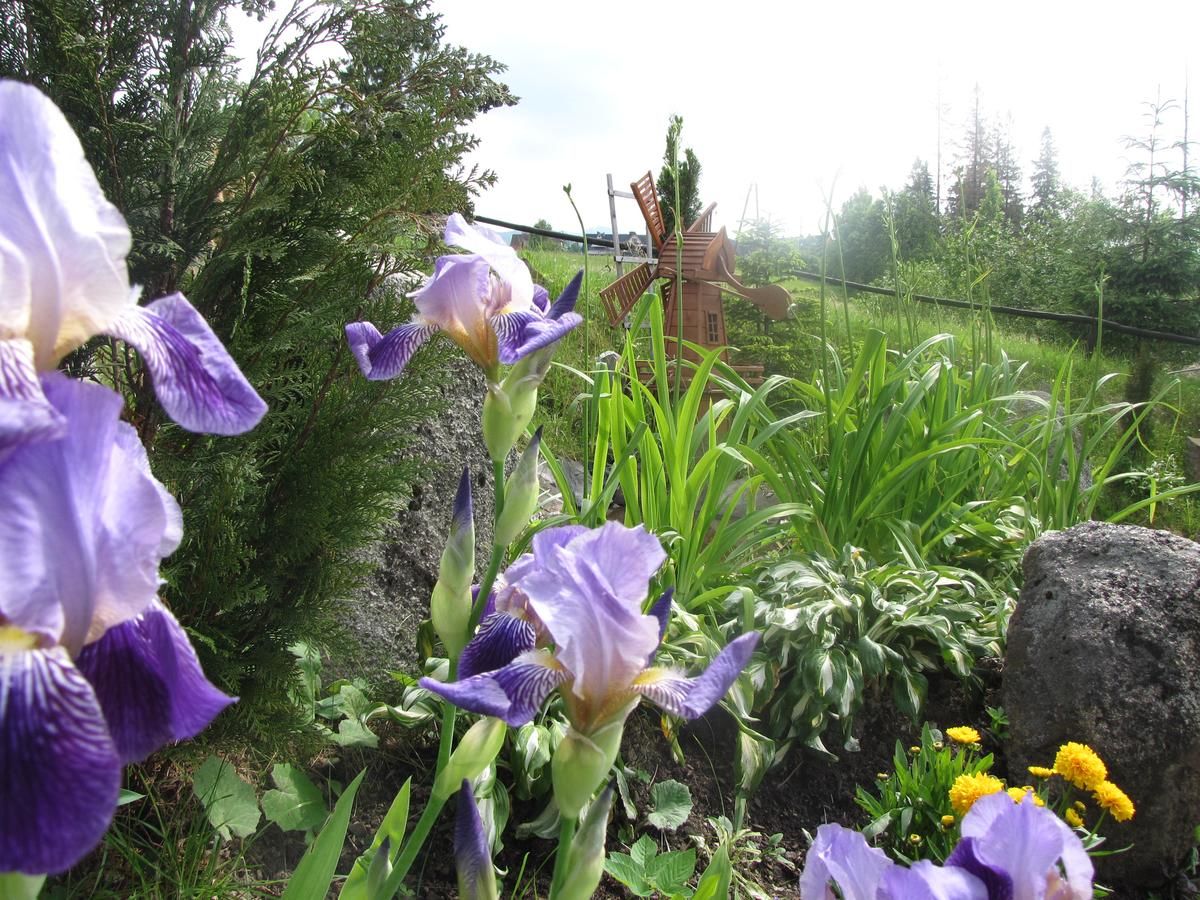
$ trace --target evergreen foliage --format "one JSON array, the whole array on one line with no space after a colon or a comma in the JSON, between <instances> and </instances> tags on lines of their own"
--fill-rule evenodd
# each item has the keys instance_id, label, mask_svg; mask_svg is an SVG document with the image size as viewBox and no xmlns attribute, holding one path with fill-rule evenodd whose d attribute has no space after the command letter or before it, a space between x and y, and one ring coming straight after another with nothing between
<instances>
[{"instance_id":1,"label":"evergreen foliage","mask_svg":"<svg viewBox=\"0 0 1200 900\"><path fill-rule=\"evenodd\" d=\"M701 210L701 202L699 194L699 183L702 166L692 148L686 148L679 162L679 204L682 211L681 226L684 230L698 217ZM676 197L675 193L674 158L677 148L673 147L669 127L663 166L656 182L656 188L665 223L665 228L668 235L674 231L676 218L675 213Z\"/></svg>"},{"instance_id":2,"label":"evergreen foliage","mask_svg":"<svg viewBox=\"0 0 1200 900\"><path fill-rule=\"evenodd\" d=\"M320 647L336 640L339 607L362 573L361 549L372 541L414 476L413 468L395 464L396 448L417 421L437 410L432 380L418 366L397 383L377 384L362 379L345 346L343 325L358 318L393 324L408 317L400 294L437 248L437 216L468 207L470 194L493 176L460 164L476 141L463 127L481 112L516 101L496 76L503 68L489 58L443 44L443 29L426 0L366 0L293 7L270 33L249 82L239 84L229 51L231 0L21 0L0 31L0 74L35 82L62 107L81 136L106 191L129 220L135 241L131 272L148 299L181 289L205 316L271 408L260 427L240 438L211 438L183 432L162 417L136 358L105 342L85 347L70 364L121 389L157 474L179 499L185 514L184 546L170 559L164 597L194 637L213 681L243 698L236 710L244 728L280 714L295 661L286 649L299 639ZM262 14L266 6L250 1L244 8Z\"/></svg>"}]
</instances>

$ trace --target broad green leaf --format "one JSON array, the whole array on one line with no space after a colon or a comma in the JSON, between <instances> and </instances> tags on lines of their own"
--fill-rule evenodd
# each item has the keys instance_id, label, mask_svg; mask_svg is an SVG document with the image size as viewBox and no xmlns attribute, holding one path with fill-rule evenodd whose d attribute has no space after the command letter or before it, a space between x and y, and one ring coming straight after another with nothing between
<instances>
[{"instance_id":1,"label":"broad green leaf","mask_svg":"<svg viewBox=\"0 0 1200 900\"><path fill-rule=\"evenodd\" d=\"M11 872L9 873L0 873L0 897L4 900L37 900L42 886L46 879L46 875L27 875Z\"/></svg>"},{"instance_id":2,"label":"broad green leaf","mask_svg":"<svg viewBox=\"0 0 1200 900\"><path fill-rule=\"evenodd\" d=\"M334 741L343 747L360 746L374 748L378 746L378 736L364 725L360 720L348 718L340 722L336 733L332 735Z\"/></svg>"},{"instance_id":3,"label":"broad green leaf","mask_svg":"<svg viewBox=\"0 0 1200 900\"><path fill-rule=\"evenodd\" d=\"M283 900L324 900L334 877L344 841L355 797L367 770L363 769L341 795L328 821L312 843L297 867L283 895Z\"/></svg>"},{"instance_id":4,"label":"broad green leaf","mask_svg":"<svg viewBox=\"0 0 1200 900\"><path fill-rule=\"evenodd\" d=\"M605 861L605 871L614 878L623 884L636 896L651 896L652 892L650 885L645 880L643 866L637 862L630 856L623 853L615 852L609 854Z\"/></svg>"},{"instance_id":5,"label":"broad green leaf","mask_svg":"<svg viewBox=\"0 0 1200 900\"><path fill-rule=\"evenodd\" d=\"M732 877L732 869L727 848L723 843L713 855L711 860L701 877L696 891L693 895L692 900L726 900L730 895L730 889Z\"/></svg>"},{"instance_id":6,"label":"broad green leaf","mask_svg":"<svg viewBox=\"0 0 1200 900\"><path fill-rule=\"evenodd\" d=\"M674 851L663 853L648 862L646 867L647 881L661 892L671 894L681 891L694 874L696 863L696 852L693 848L685 851Z\"/></svg>"},{"instance_id":7,"label":"broad green leaf","mask_svg":"<svg viewBox=\"0 0 1200 900\"><path fill-rule=\"evenodd\" d=\"M303 771L289 764L283 763L273 766L272 779L277 789L267 791L262 797L262 810L268 820L275 823L284 831L307 831L318 827L325 819L327 812L325 799L320 789L316 787Z\"/></svg>"},{"instance_id":8,"label":"broad green leaf","mask_svg":"<svg viewBox=\"0 0 1200 900\"><path fill-rule=\"evenodd\" d=\"M654 857L657 853L657 846L652 838L647 835L642 835L631 848L630 855L637 865L644 869L648 861Z\"/></svg>"},{"instance_id":9,"label":"broad green leaf","mask_svg":"<svg viewBox=\"0 0 1200 900\"><path fill-rule=\"evenodd\" d=\"M247 837L255 831L261 816L254 788L238 776L232 765L215 756L210 756L193 777L193 790L204 806L209 821L223 838L227 840L234 836Z\"/></svg>"},{"instance_id":10,"label":"broad green leaf","mask_svg":"<svg viewBox=\"0 0 1200 900\"><path fill-rule=\"evenodd\" d=\"M651 791L651 803L653 808L647 817L648 822L656 828L673 831L686 822L693 805L689 787L673 779L654 784Z\"/></svg>"}]
</instances>

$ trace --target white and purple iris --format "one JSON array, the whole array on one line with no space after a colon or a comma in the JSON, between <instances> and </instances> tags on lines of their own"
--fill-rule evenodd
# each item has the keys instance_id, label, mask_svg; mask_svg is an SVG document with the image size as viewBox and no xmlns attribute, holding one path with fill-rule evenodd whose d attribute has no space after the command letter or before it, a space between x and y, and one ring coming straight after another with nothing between
<instances>
[{"instance_id":1,"label":"white and purple iris","mask_svg":"<svg viewBox=\"0 0 1200 900\"><path fill-rule=\"evenodd\" d=\"M597 529L569 526L546 529L533 537L532 552L517 559L502 576L500 586L489 601L478 632L459 657L459 680L449 684L423 678L421 684L468 711L500 717L515 728L532 720L549 694L559 687L572 725L582 735L593 733L627 714L639 697L647 697L672 714L691 720L702 715L722 698L750 657L759 635L752 632L730 642L702 675L692 679L675 670L651 665L665 630L670 607L670 591L662 596L647 615L642 610L649 593L649 582L666 558L658 539L639 526L631 529L613 521Z\"/></svg>"},{"instance_id":2,"label":"white and purple iris","mask_svg":"<svg viewBox=\"0 0 1200 900\"><path fill-rule=\"evenodd\" d=\"M119 337L140 350L165 411L185 429L231 435L252 429L267 409L197 311L178 293L141 308L125 267L131 238L121 214L107 202L69 124L50 100L29 85L0 81L0 330L0 623L0 872L53 873L68 869L99 842L115 811L123 764L142 759L167 742L194 736L232 701L206 680L183 628L158 600L158 562L178 546L182 530L179 506L150 473L146 454L132 427L120 421L122 397L103 385L73 381L54 369L64 356L98 333Z\"/></svg>"},{"instance_id":3,"label":"white and purple iris","mask_svg":"<svg viewBox=\"0 0 1200 900\"><path fill-rule=\"evenodd\" d=\"M961 823L962 838L942 867L925 860L906 868L891 861L880 849L870 847L861 833L835 824L822 825L808 854L800 885L802 900L833 900L837 895L846 900L1087 900L1093 896L1093 866L1078 836L1054 813L1031 802L1016 803L1004 792L977 799ZM841 894L834 895L829 883L836 883Z\"/></svg>"},{"instance_id":4,"label":"white and purple iris","mask_svg":"<svg viewBox=\"0 0 1200 900\"><path fill-rule=\"evenodd\" d=\"M412 295L418 311L412 322L396 327L383 336L370 322L349 323L345 329L348 342L363 374L371 380L386 380L399 376L418 348L439 330L456 342L493 382L498 381L499 364L509 365L553 343L581 323L582 318L574 311L582 276L578 274L552 305L545 289L534 285L528 268L498 233L482 225L471 226L456 212L447 219L443 242L469 252L439 257L429 280Z\"/></svg>"}]
</instances>

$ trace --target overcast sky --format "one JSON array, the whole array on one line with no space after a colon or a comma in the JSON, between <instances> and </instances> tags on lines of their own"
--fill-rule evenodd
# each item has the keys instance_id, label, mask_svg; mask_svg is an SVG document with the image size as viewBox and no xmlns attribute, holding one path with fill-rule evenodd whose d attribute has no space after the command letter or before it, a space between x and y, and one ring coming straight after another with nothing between
<instances>
[{"instance_id":1,"label":"overcast sky","mask_svg":"<svg viewBox=\"0 0 1200 900\"><path fill-rule=\"evenodd\" d=\"M973 86L979 84L986 114L1011 120L1011 134L1027 178L1039 149L1041 129L1050 125L1067 182L1086 188L1094 175L1112 192L1127 166L1122 136L1143 133L1143 102L1156 97L1183 99L1188 52L1200 39L1200 2L1026 2L984 3L860 2L638 2L600 3L469 0L434 0L446 23L446 40L492 56L509 67L504 78L522 102L483 116L474 129L483 140L474 160L498 172L499 183L477 201L478 213L522 223L544 218L563 230L578 228L561 188L569 182L589 228L608 225L605 173L620 186L661 165L667 121L673 112L684 118L683 144L694 149L702 164L701 198L718 203L718 218L733 231L752 187L756 187L758 213L779 220L789 234L817 231L828 192L837 206L857 188L902 187L915 158L936 159L939 85L943 107L943 158L952 157L970 113ZM617 201L620 228L641 223L632 201ZM1182 115L1169 118L1171 137L1182 135ZM1195 63L1190 80L1200 83L1200 63Z\"/></svg>"},{"instance_id":2,"label":"overcast sky","mask_svg":"<svg viewBox=\"0 0 1200 900\"><path fill-rule=\"evenodd\" d=\"M620 187L662 164L666 126L672 113L684 116L683 144L694 149L702 164L701 199L718 202L717 221L734 231L750 194L749 215L771 216L789 235L818 231L827 194L837 208L858 187L901 189L917 156L934 163L938 148L938 97L942 105L942 153L947 177L970 114L974 85L979 84L986 116L1011 122L1011 136L1027 179L1045 126L1051 127L1067 183L1086 189L1094 175L1114 193L1129 161L1122 138L1145 133L1145 102L1160 96L1183 101L1190 46L1200 41L1200 0L1147 0L1131 3L1011 0L1001 3L828 0L821 3L745 0L722 3L639 0L587 3L541 0L433 0L446 25L445 40L491 56L509 67L503 78L521 99L517 106L486 113L472 128L483 141L471 160L497 172L499 183L477 200L477 213L524 224L543 217L564 231L578 228L561 186L570 182L588 228L609 228L605 173ZM617 201L620 229L641 226L633 201ZM1182 114L1167 115L1167 138L1182 137ZM253 39L253 29L237 27L242 48ZM1200 84L1200 59L1191 65L1193 88ZM1200 90L1193 90L1192 111L1200 110Z\"/></svg>"}]
</instances>

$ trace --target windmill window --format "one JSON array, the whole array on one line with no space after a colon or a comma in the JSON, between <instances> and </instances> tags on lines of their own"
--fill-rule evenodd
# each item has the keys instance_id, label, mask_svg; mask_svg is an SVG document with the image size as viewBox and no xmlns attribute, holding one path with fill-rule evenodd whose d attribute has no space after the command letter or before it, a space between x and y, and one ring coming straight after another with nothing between
<instances>
[{"instance_id":1,"label":"windmill window","mask_svg":"<svg viewBox=\"0 0 1200 900\"><path fill-rule=\"evenodd\" d=\"M720 339L718 314L712 312L707 312L707 338L708 342L713 344L718 343Z\"/></svg>"}]
</instances>

